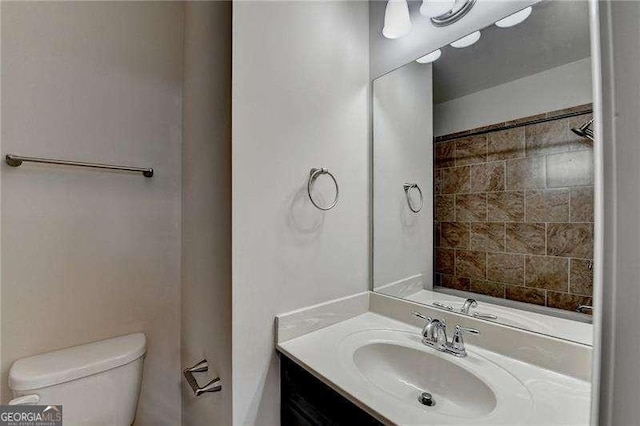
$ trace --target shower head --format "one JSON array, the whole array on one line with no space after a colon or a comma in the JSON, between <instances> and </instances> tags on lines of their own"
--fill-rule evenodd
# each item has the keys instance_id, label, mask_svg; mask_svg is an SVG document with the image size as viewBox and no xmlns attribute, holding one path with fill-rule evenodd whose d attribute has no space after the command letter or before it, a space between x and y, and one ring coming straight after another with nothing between
<instances>
[{"instance_id":1,"label":"shower head","mask_svg":"<svg viewBox=\"0 0 640 426\"><path fill-rule=\"evenodd\" d=\"M576 128L572 128L571 130L578 136L587 138L591 140L594 140L594 134L592 128L593 119L591 119L580 126Z\"/></svg>"}]
</instances>

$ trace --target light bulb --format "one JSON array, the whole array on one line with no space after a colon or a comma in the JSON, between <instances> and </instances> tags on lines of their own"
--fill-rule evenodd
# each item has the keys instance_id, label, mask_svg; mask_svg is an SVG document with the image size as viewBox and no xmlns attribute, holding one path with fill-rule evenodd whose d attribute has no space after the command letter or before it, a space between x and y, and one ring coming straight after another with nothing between
<instances>
[{"instance_id":1,"label":"light bulb","mask_svg":"<svg viewBox=\"0 0 640 426\"><path fill-rule=\"evenodd\" d=\"M522 22L528 18L532 12L532 7L530 6L524 9L523 9L496 22L495 25L501 28L506 28L514 26Z\"/></svg>"},{"instance_id":2,"label":"light bulb","mask_svg":"<svg viewBox=\"0 0 640 426\"><path fill-rule=\"evenodd\" d=\"M410 18L408 5L406 0L388 0L385 11L384 24L382 32L383 36L390 39L394 39L405 36L411 31L412 25Z\"/></svg>"},{"instance_id":3,"label":"light bulb","mask_svg":"<svg viewBox=\"0 0 640 426\"><path fill-rule=\"evenodd\" d=\"M450 11L453 7L455 3L455 0L423 0L422 4L420 8L420 14L430 18L440 16Z\"/></svg>"},{"instance_id":4,"label":"light bulb","mask_svg":"<svg viewBox=\"0 0 640 426\"><path fill-rule=\"evenodd\" d=\"M477 42L480 38L481 34L480 31L475 31L477 32L472 33L453 42L450 45L455 48L462 48L470 46Z\"/></svg>"},{"instance_id":5,"label":"light bulb","mask_svg":"<svg viewBox=\"0 0 640 426\"><path fill-rule=\"evenodd\" d=\"M416 62L423 64L427 64L435 61L440 58L441 54L441 51L442 50L438 49L434 51L417 59Z\"/></svg>"}]
</instances>

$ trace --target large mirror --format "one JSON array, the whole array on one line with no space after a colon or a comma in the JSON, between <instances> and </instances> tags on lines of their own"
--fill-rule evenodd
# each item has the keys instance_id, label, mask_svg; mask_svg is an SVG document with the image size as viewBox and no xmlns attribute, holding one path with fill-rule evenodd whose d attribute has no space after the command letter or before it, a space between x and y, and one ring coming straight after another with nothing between
<instances>
[{"instance_id":1,"label":"large mirror","mask_svg":"<svg viewBox=\"0 0 640 426\"><path fill-rule=\"evenodd\" d=\"M527 19L517 25L505 28L494 25L481 30L481 38L465 48L443 47L439 59L429 63L437 54L405 65L373 81L373 290L443 309L591 345L591 313L593 281L594 166L592 140L592 89L588 5L587 1L536 3Z\"/></svg>"}]
</instances>

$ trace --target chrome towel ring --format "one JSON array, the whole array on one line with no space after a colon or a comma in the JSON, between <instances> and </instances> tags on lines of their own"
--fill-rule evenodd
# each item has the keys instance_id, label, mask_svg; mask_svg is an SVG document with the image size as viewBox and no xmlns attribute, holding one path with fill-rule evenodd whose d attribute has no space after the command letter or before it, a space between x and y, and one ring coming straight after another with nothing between
<instances>
[{"instance_id":1,"label":"chrome towel ring","mask_svg":"<svg viewBox=\"0 0 640 426\"><path fill-rule=\"evenodd\" d=\"M417 183L405 183L403 186L409 208L412 212L416 213L420 212L423 206L423 195L421 190ZM420 199L420 204L418 208L414 208L412 205L410 197L409 192L412 188L414 188L418 191Z\"/></svg>"},{"instance_id":2,"label":"chrome towel ring","mask_svg":"<svg viewBox=\"0 0 640 426\"><path fill-rule=\"evenodd\" d=\"M327 168L312 168L310 171L308 183L307 187L309 199L315 207L321 210L326 211L331 209L337 205L339 194L339 187L337 182L334 176L329 172ZM324 174L328 175L333 181L336 190L336 194L334 199L332 203L328 206L322 206L317 203L314 199L312 195L312 189L316 179L321 175L325 175Z\"/></svg>"}]
</instances>

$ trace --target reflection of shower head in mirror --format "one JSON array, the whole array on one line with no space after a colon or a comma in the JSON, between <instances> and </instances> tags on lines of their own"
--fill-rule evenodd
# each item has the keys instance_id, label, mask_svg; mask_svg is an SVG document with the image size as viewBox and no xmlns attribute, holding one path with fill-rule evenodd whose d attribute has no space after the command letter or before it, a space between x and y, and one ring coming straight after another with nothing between
<instances>
[{"instance_id":1,"label":"reflection of shower head in mirror","mask_svg":"<svg viewBox=\"0 0 640 426\"><path fill-rule=\"evenodd\" d=\"M591 119L580 126L576 128L572 128L571 130L577 135L581 137L584 137L589 139L592 140L594 139L594 134L592 128L593 119Z\"/></svg>"},{"instance_id":2,"label":"reflection of shower head in mirror","mask_svg":"<svg viewBox=\"0 0 640 426\"><path fill-rule=\"evenodd\" d=\"M369 262L372 291L427 306L436 316L501 325L593 346L592 316L575 312L576 306L593 302L593 273L588 266L594 249L598 247L593 237L594 187L601 185L595 168L601 154L595 148L597 102L593 98L593 66L589 2L580 1L544 1L526 5L510 2L484 26L470 22L452 39L464 39L475 32L477 43L460 50L461 44L444 39L406 57L408 63L376 61L372 86L369 200ZM412 40L430 18L425 10L454 0L407 0L414 23ZM325 231L321 228L304 235L314 245ZM466 299L476 299L478 307L467 306L461 311ZM374 8L381 19L387 0ZM334 187L328 186L326 203L332 200ZM457 6L470 0L455 0ZM579 253L585 258L570 259Z\"/></svg>"}]
</instances>

